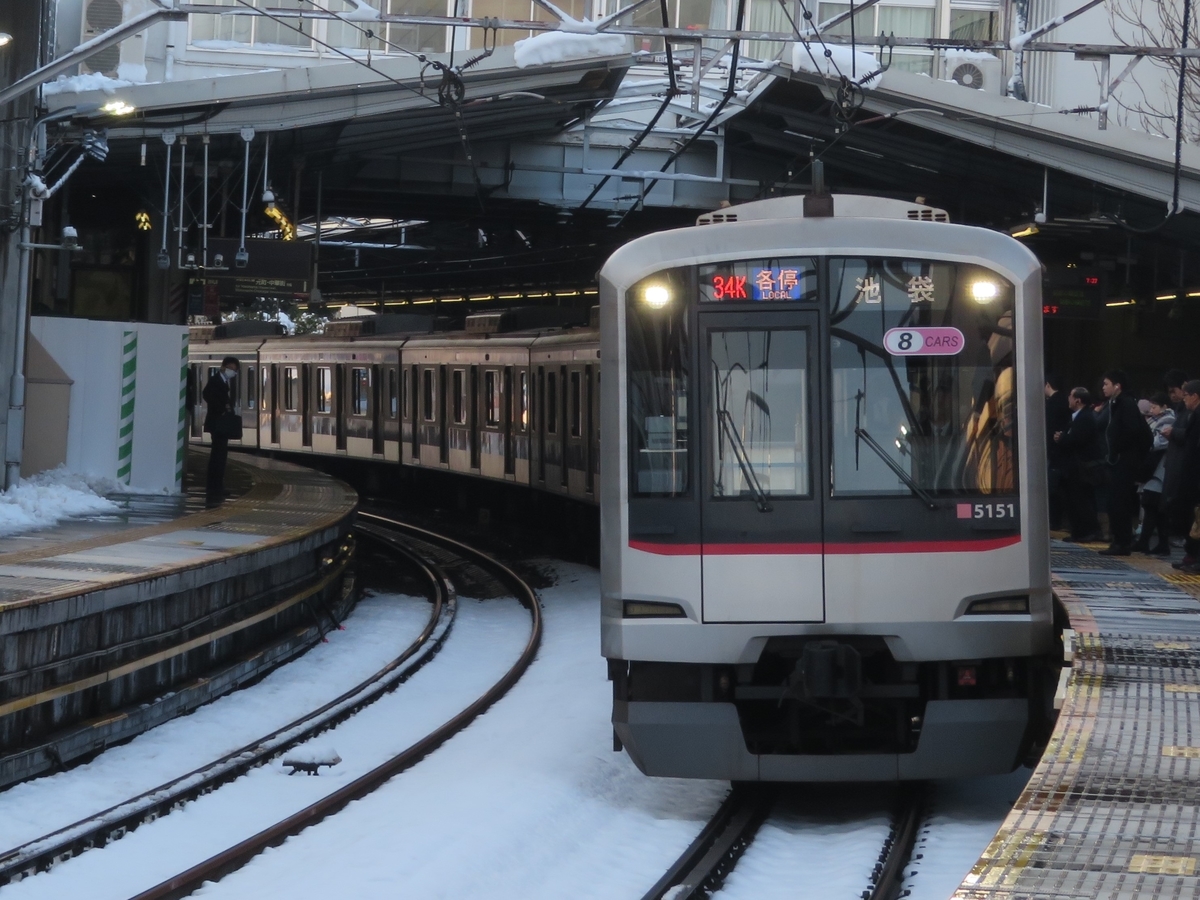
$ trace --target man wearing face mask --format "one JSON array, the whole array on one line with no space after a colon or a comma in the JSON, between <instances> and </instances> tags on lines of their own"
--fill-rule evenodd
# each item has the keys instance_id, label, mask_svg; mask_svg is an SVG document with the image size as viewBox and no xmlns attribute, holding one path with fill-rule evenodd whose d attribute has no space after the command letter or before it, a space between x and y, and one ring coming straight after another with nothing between
<instances>
[{"instance_id":1,"label":"man wearing face mask","mask_svg":"<svg viewBox=\"0 0 1200 900\"><path fill-rule=\"evenodd\" d=\"M209 379L203 391L203 398L207 407L203 429L211 435L211 446L206 485L206 505L210 507L219 505L225 498L224 479L228 453L228 443L231 437L240 437L240 420L237 416L234 404L233 383L240 368L238 360L233 357L226 357L222 362L221 370Z\"/></svg>"}]
</instances>

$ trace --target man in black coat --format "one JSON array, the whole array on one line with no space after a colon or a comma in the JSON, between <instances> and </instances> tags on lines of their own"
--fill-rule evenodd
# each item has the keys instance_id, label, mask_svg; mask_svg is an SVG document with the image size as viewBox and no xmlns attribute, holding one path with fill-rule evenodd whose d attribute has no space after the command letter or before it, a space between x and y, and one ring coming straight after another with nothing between
<instances>
[{"instance_id":1,"label":"man in black coat","mask_svg":"<svg viewBox=\"0 0 1200 900\"><path fill-rule=\"evenodd\" d=\"M1103 463L1094 412L1091 408L1091 397L1086 388L1078 387L1071 391L1068 399L1070 420L1067 428L1051 434L1062 461L1065 488L1068 500L1068 515L1071 531L1071 540L1078 542L1100 540L1100 531L1096 506L1096 489L1100 480Z\"/></svg>"},{"instance_id":2,"label":"man in black coat","mask_svg":"<svg viewBox=\"0 0 1200 900\"><path fill-rule=\"evenodd\" d=\"M1112 370L1103 377L1102 389L1107 401L1108 415L1105 430L1109 471L1108 510L1112 540L1109 547L1099 552L1103 555L1130 556L1133 540L1133 520L1139 505L1135 478L1140 472L1153 440L1152 433L1131 391L1128 377L1122 370Z\"/></svg>"},{"instance_id":3,"label":"man in black coat","mask_svg":"<svg viewBox=\"0 0 1200 900\"><path fill-rule=\"evenodd\" d=\"M1185 541L1185 555L1182 561L1172 564L1190 574L1200 574L1200 541L1190 537L1190 530L1194 521L1196 504L1200 501L1200 411L1200 380L1190 380L1182 388L1183 403L1187 416L1181 424L1178 418L1168 435L1168 453L1172 447L1178 447L1178 475L1173 495L1169 500L1176 519L1182 522L1184 534L1188 535Z\"/></svg>"},{"instance_id":4,"label":"man in black coat","mask_svg":"<svg viewBox=\"0 0 1200 900\"><path fill-rule=\"evenodd\" d=\"M1065 485L1065 454L1053 438L1055 434L1066 431L1071 423L1071 413L1067 394L1063 391L1061 379L1056 374L1048 374L1044 382L1048 476L1048 503L1051 529L1056 530L1062 527L1064 502L1066 498Z\"/></svg>"},{"instance_id":5,"label":"man in black coat","mask_svg":"<svg viewBox=\"0 0 1200 900\"><path fill-rule=\"evenodd\" d=\"M202 395L206 405L206 414L202 429L211 435L211 447L206 484L206 505L212 507L220 504L225 499L224 480L228 451L229 433L222 428L221 419L231 413L235 413L235 399L231 388L240 368L238 360L234 357L226 357L222 362L221 369L209 378Z\"/></svg>"}]
</instances>

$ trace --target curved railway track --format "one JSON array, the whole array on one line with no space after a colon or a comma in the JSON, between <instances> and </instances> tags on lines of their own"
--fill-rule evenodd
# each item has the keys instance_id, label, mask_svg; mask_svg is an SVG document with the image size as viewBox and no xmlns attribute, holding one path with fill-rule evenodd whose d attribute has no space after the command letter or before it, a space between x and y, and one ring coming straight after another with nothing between
<instances>
[{"instance_id":1,"label":"curved railway track","mask_svg":"<svg viewBox=\"0 0 1200 900\"><path fill-rule=\"evenodd\" d=\"M772 786L763 784L737 783L699 834L657 883L643 896L642 900L700 900L718 891L769 816L776 799ZM862 892L862 900L896 900L901 890L905 866L912 854L919 831L925 792L922 787L905 785L899 789L896 808L877 863L872 872L869 887Z\"/></svg>"},{"instance_id":2,"label":"curved railway track","mask_svg":"<svg viewBox=\"0 0 1200 900\"><path fill-rule=\"evenodd\" d=\"M429 616L420 634L386 665L336 698L263 737L201 767L107 809L0 854L0 884L5 884L48 869L86 850L101 847L272 760L296 746L340 724L409 679L440 650L451 631L458 606L458 591L444 567L468 567L487 573L531 610L531 636L520 659L506 677L505 691L526 668L540 642L541 620L535 594L515 573L481 553L442 536L377 515L360 512L359 535L384 546L393 555L410 566L428 586L431 602ZM501 695L495 687L468 709L389 763L400 763L391 774L411 765L464 726ZM198 882L185 891L175 880L152 889L146 896L183 896L202 882ZM372 774L384 779L383 766L347 787L366 793L364 783ZM301 829L335 810L328 803L323 811L314 810ZM356 797L350 795L337 808Z\"/></svg>"}]
</instances>

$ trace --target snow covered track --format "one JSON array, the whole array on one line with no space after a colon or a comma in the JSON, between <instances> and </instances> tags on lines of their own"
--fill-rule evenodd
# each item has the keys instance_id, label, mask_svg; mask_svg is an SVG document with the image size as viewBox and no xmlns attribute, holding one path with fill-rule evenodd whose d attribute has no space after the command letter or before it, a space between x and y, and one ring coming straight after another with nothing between
<instances>
[{"instance_id":1,"label":"snow covered track","mask_svg":"<svg viewBox=\"0 0 1200 900\"><path fill-rule=\"evenodd\" d=\"M727 797L697 837L659 881L643 896L642 900L690 900L707 897L721 890L727 878L754 841L760 829L772 814L778 798L778 788L765 784L735 784ZM920 827L925 791L923 786L905 785L898 790L896 811L884 838L878 860L870 874L869 887L861 893L862 900L895 900L901 891L905 866L911 856ZM819 889L814 895L826 895Z\"/></svg>"},{"instance_id":2,"label":"snow covered track","mask_svg":"<svg viewBox=\"0 0 1200 900\"><path fill-rule=\"evenodd\" d=\"M43 871L86 850L104 845L239 777L337 725L403 683L437 653L451 629L457 607L455 590L441 570L401 543L388 530L367 526L358 528L361 533L385 544L389 550L411 565L428 584L432 601L428 621L416 638L386 665L337 697L260 738L186 774L93 815L0 854L0 885Z\"/></svg>"},{"instance_id":3,"label":"snow covered track","mask_svg":"<svg viewBox=\"0 0 1200 900\"><path fill-rule=\"evenodd\" d=\"M513 571L485 554L449 538L376 514L360 512L361 527L373 534L392 532L417 545L430 545L463 558L491 575L517 598L530 614L529 637L518 659L494 684L466 708L424 737L342 787L233 846L135 896L132 900L170 900L187 896L206 882L216 881L243 866L258 854L336 813L352 802L368 795L396 775L413 766L465 728L511 689L530 665L539 648L542 632L542 619L538 599L532 588Z\"/></svg>"}]
</instances>

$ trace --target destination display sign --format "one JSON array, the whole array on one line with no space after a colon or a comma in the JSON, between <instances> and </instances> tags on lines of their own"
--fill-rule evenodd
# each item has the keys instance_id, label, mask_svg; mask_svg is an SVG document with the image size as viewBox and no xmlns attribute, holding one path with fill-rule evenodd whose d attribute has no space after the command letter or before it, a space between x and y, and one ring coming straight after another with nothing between
<instances>
[{"instance_id":1,"label":"destination display sign","mask_svg":"<svg viewBox=\"0 0 1200 900\"><path fill-rule=\"evenodd\" d=\"M965 347L965 337L959 329L949 326L914 326L889 329L884 336L884 347L891 356L950 356L959 354Z\"/></svg>"},{"instance_id":2,"label":"destination display sign","mask_svg":"<svg viewBox=\"0 0 1200 900\"><path fill-rule=\"evenodd\" d=\"M757 262L742 261L701 267L699 285L701 302L811 301L816 299L816 267L810 259L799 260L764 260Z\"/></svg>"}]
</instances>

